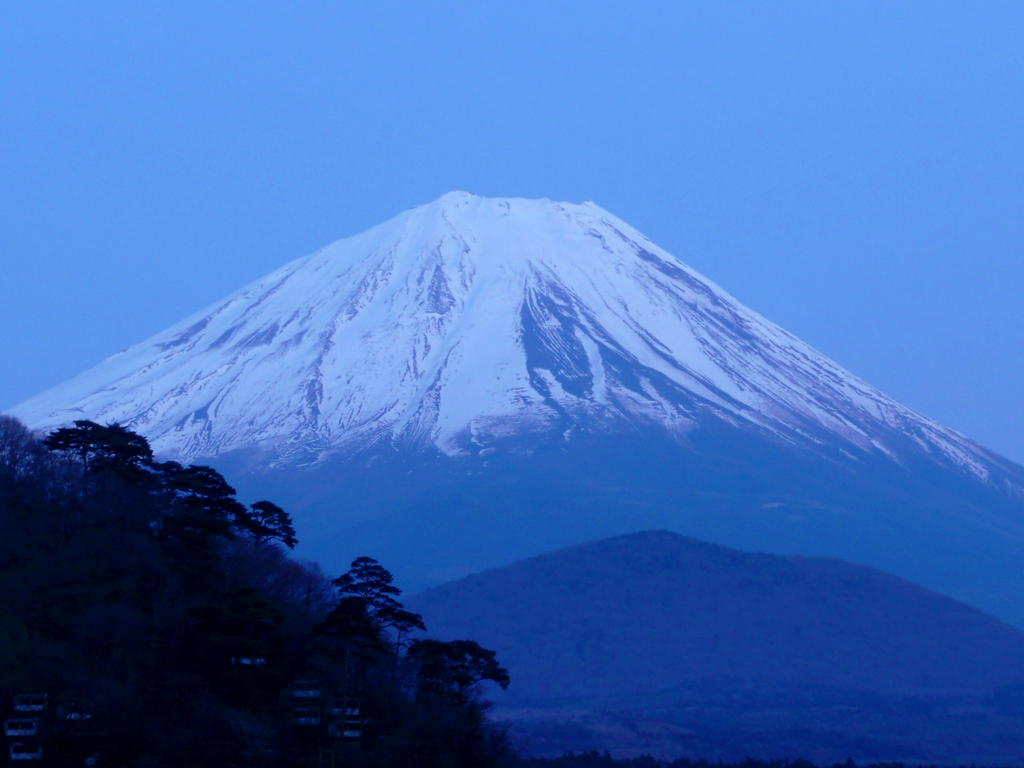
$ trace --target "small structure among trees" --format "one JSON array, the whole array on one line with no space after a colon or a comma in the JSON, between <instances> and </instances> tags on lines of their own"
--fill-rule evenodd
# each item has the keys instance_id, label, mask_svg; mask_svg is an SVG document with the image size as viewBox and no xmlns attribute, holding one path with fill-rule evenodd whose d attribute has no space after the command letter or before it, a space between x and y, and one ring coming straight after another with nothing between
<instances>
[{"instance_id":1,"label":"small structure among trees","mask_svg":"<svg viewBox=\"0 0 1024 768\"><path fill-rule=\"evenodd\" d=\"M38 742L18 742L10 742L8 749L8 757L12 762L31 761L42 761L44 752L42 745Z\"/></svg>"},{"instance_id":2,"label":"small structure among trees","mask_svg":"<svg viewBox=\"0 0 1024 768\"><path fill-rule=\"evenodd\" d=\"M39 720L36 718L12 718L4 721L3 726L4 735L9 738L14 737L34 737L40 734Z\"/></svg>"},{"instance_id":3,"label":"small structure among trees","mask_svg":"<svg viewBox=\"0 0 1024 768\"><path fill-rule=\"evenodd\" d=\"M19 694L14 697L13 706L13 710L18 713L43 713L48 709L49 697L47 693L32 693L30 694Z\"/></svg>"}]
</instances>

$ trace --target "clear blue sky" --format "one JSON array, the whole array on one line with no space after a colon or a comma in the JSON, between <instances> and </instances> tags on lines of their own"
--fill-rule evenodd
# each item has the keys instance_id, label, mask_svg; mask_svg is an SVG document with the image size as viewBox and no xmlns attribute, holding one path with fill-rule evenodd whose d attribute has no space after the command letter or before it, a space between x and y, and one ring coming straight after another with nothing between
<instances>
[{"instance_id":1,"label":"clear blue sky","mask_svg":"<svg viewBox=\"0 0 1024 768\"><path fill-rule=\"evenodd\" d=\"M53 2L34 0L0 7L0 255L2 266L0 407L12 405L162 328L292 258L456 187L480 194L593 200L630 222L749 304L906 403L1024 462L1024 44L1024 2L727 2L572 2L565 0L499 2Z\"/></svg>"}]
</instances>

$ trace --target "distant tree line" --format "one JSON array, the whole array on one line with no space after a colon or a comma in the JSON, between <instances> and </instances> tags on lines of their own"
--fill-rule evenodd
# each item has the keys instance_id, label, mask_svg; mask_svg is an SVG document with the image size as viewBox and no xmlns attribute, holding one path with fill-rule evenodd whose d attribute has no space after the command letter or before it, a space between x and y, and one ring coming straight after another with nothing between
<instances>
[{"instance_id":1,"label":"distant tree line","mask_svg":"<svg viewBox=\"0 0 1024 768\"><path fill-rule=\"evenodd\" d=\"M911 768L899 762L873 763L856 763L851 759L841 763L828 764L816 764L803 759L769 760L748 759L737 762L708 761L685 758L662 760L647 755L633 758L614 759L608 752L590 751L579 753L571 753L555 758L543 758L521 759L513 764L519 768L859 768ZM941 768L935 765L914 764L912 768Z\"/></svg>"},{"instance_id":2,"label":"distant tree line","mask_svg":"<svg viewBox=\"0 0 1024 768\"><path fill-rule=\"evenodd\" d=\"M333 581L315 566L289 557L297 536L288 513L268 500L245 505L216 469L156 460L146 440L121 426L78 421L39 440L15 419L0 416L0 704L3 716L34 720L38 729L18 749L44 748L48 765L203 766L492 766L510 759L503 734L488 724L479 690L484 680L505 687L510 679L492 652L469 640L446 642L423 638L423 618L403 607L390 573L372 558L362 557ZM44 709L24 714L33 697L43 697Z\"/></svg>"}]
</instances>

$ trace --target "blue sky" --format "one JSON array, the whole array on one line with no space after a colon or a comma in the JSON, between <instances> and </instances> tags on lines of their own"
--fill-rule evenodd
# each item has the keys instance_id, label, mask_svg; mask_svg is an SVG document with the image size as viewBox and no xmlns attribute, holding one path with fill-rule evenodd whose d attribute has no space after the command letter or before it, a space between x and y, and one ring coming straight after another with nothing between
<instances>
[{"instance_id":1,"label":"blue sky","mask_svg":"<svg viewBox=\"0 0 1024 768\"><path fill-rule=\"evenodd\" d=\"M598 202L765 314L895 397L1017 460L1024 461L1024 314L1021 298L1024 275L1024 4L1017 2L631 2L550 0L546 2L59 3L42 0L0 8L0 254L2 271L0 408L14 404L162 328L282 263L449 190Z\"/></svg>"}]
</instances>

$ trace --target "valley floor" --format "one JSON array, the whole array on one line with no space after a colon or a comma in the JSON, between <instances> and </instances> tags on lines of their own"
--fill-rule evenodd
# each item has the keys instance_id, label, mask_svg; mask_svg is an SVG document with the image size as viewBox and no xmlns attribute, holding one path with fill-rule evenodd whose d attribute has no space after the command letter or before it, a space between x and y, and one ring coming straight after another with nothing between
<instances>
[{"instance_id":1,"label":"valley floor","mask_svg":"<svg viewBox=\"0 0 1024 768\"><path fill-rule=\"evenodd\" d=\"M570 702L560 707L501 707L493 715L507 726L513 743L524 755L555 761L526 764L578 767L619 763L557 761L566 751L606 753L628 765L645 755L660 761L679 760L680 756L692 756L718 764L750 760L777 761L799 757L821 766L853 759L861 764L1024 765L1024 712L989 699L961 697L898 698L869 695L781 696L773 701L766 696L734 693L714 702L687 701L677 695L654 696L630 702L614 701L575 707ZM688 765L684 762L640 762L635 765Z\"/></svg>"}]
</instances>

